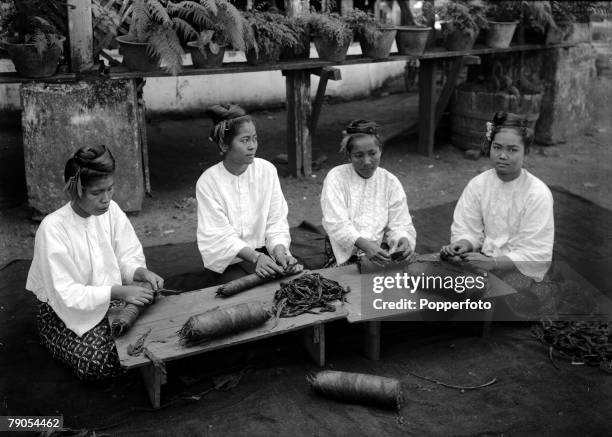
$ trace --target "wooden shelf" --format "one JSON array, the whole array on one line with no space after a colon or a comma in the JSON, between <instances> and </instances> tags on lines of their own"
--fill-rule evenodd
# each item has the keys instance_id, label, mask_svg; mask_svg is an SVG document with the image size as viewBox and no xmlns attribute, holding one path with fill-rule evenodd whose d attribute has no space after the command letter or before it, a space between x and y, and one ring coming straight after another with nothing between
<instances>
[{"instance_id":1,"label":"wooden shelf","mask_svg":"<svg viewBox=\"0 0 612 437\"><path fill-rule=\"evenodd\" d=\"M481 46L477 46L470 50L464 51L448 51L442 48L435 48L419 56L393 54L387 59L376 59L366 58L360 55L349 55L343 63L337 63L315 59L288 61L255 66L242 62L224 63L221 68L199 69L192 66L185 66L179 76L186 76L220 74L232 74L282 70L317 70L325 67L339 65L353 65L370 63L404 61L412 59L433 59L450 58L471 55L482 55L500 53L541 50L572 47L576 43L560 43L551 45L513 45L508 48L498 49ZM149 72L139 72L131 71L122 66L111 67L109 76L103 76L96 73L79 75L72 73L58 74L47 78L31 79L18 76L13 72L0 73L0 83L19 83L37 81L53 83L71 82L90 79L97 77L106 77L112 79L123 79L149 77L166 77L172 75L162 70L157 70Z\"/></svg>"}]
</instances>

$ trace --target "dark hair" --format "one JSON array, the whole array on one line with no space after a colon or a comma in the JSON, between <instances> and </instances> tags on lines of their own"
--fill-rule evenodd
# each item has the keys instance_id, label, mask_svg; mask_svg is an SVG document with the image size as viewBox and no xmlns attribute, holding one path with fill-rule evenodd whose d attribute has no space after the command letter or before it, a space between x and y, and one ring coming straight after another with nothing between
<instances>
[{"instance_id":1,"label":"dark hair","mask_svg":"<svg viewBox=\"0 0 612 437\"><path fill-rule=\"evenodd\" d=\"M237 134L239 127L248 122L254 123L250 115L248 115L244 109L237 105L229 104L219 104L208 107L206 113L212 118L214 125L210 134L210 140L216 143L222 152L222 145L228 146Z\"/></svg>"},{"instance_id":2,"label":"dark hair","mask_svg":"<svg viewBox=\"0 0 612 437\"><path fill-rule=\"evenodd\" d=\"M378 134L379 125L375 122L361 119L353 120L348 124L343 132L344 137L341 142L341 146L340 151L348 155L351 153L353 145L353 141L358 138L367 137L374 137L375 142L382 151L383 145Z\"/></svg>"},{"instance_id":3,"label":"dark hair","mask_svg":"<svg viewBox=\"0 0 612 437\"><path fill-rule=\"evenodd\" d=\"M85 146L78 149L70 159L66 162L64 174L64 181L67 182L78 173L82 184L86 187L93 179L114 174L115 170L115 161L113 156L109 149L104 145L97 146Z\"/></svg>"},{"instance_id":4,"label":"dark hair","mask_svg":"<svg viewBox=\"0 0 612 437\"><path fill-rule=\"evenodd\" d=\"M534 131L529 126L529 120L522 115L500 111L494 114L492 121L488 124L481 152L485 157L490 155L491 146L496 134L500 132L502 128L508 128L513 129L520 135L523 140L525 151L525 153L528 153L533 142L534 138Z\"/></svg>"},{"instance_id":5,"label":"dark hair","mask_svg":"<svg viewBox=\"0 0 612 437\"><path fill-rule=\"evenodd\" d=\"M97 178L113 175L115 171L115 161L110 150L103 145L96 146L85 146L78 149L70 159L66 163L64 173L64 180L66 184L63 190L69 193L71 197L82 197L82 187L90 185L93 180Z\"/></svg>"}]
</instances>

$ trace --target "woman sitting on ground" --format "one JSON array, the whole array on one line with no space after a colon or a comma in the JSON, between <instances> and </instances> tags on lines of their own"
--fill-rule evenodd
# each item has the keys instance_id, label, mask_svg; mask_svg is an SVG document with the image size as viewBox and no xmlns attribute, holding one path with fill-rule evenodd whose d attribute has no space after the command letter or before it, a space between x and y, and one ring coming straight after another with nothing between
<instances>
[{"instance_id":1,"label":"woman sitting on ground","mask_svg":"<svg viewBox=\"0 0 612 437\"><path fill-rule=\"evenodd\" d=\"M413 258L416 241L416 232L411 219L404 190L397 177L379 166L383 146L377 132L378 125L372 121L362 120L353 120L348 125L340 149L345 155L349 163L332 168L325 179L321 196L321 204L323 215L323 226L328 234L337 266L353 261L363 252L374 264L383 265L393 260L401 261Z\"/></svg>"},{"instance_id":2,"label":"woman sitting on ground","mask_svg":"<svg viewBox=\"0 0 612 437\"><path fill-rule=\"evenodd\" d=\"M102 146L80 148L66 163L64 176L71 201L43 219L36 234L33 260L28 274L26 289L34 293L39 301L38 328L42 344L58 359L68 365L80 379L94 380L117 375L121 370L117 353L107 317L107 313L111 299L120 299L139 306L149 304L153 299L153 291L143 286L131 285L135 281L148 282L153 290L163 287L163 279L146 268L142 247L126 215L112 199L114 184L115 161L110 151Z\"/></svg>"},{"instance_id":3,"label":"woman sitting on ground","mask_svg":"<svg viewBox=\"0 0 612 437\"><path fill-rule=\"evenodd\" d=\"M289 252L290 238L287 218L288 208L281 189L276 169L270 162L255 157L258 147L257 131L253 120L239 105L214 105L207 110L214 123L210 139L216 143L222 156L222 161L206 170L199 179L196 186L197 208L198 212L197 241L207 276L207 286L223 283L253 272L262 277L270 277L281 273L297 262Z\"/></svg>"},{"instance_id":4,"label":"woman sitting on ground","mask_svg":"<svg viewBox=\"0 0 612 437\"><path fill-rule=\"evenodd\" d=\"M489 156L493 168L473 178L465 188L455 208L451 233L451 243L441 249L441 257L459 257L469 265L477 269L493 272L502 276L517 272L537 282L542 281L551 263L554 237L553 200L550 190L543 182L523 168L524 158L533 140L533 130L528 128L527 119L513 113L497 112L487 127L486 139L483 144L483 153Z\"/></svg>"}]
</instances>

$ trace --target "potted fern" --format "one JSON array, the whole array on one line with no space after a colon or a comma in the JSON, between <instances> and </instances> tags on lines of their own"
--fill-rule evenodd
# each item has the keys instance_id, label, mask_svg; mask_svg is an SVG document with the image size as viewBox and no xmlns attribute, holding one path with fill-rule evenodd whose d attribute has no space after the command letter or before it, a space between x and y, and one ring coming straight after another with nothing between
<instances>
[{"instance_id":1,"label":"potted fern","mask_svg":"<svg viewBox=\"0 0 612 437\"><path fill-rule=\"evenodd\" d=\"M133 0L130 26L128 34L117 38L120 45L120 52L124 57L124 63L129 69L139 71L151 71L159 68L160 64L170 73L176 75L182 70L182 61L184 54L183 46L192 41L206 54L205 50L212 48L211 54L218 54L217 48L228 42L243 48L240 36L244 26L237 10L226 0L206 0L190 1L168 0Z\"/></svg>"},{"instance_id":2,"label":"potted fern","mask_svg":"<svg viewBox=\"0 0 612 437\"><path fill-rule=\"evenodd\" d=\"M388 58L391 48L397 32L396 28L390 24L376 19L373 14L359 9L354 9L349 12L345 18L360 43L363 56L375 59L383 59Z\"/></svg>"},{"instance_id":3,"label":"potted fern","mask_svg":"<svg viewBox=\"0 0 612 437\"><path fill-rule=\"evenodd\" d=\"M213 22L205 17L194 13L186 18L194 31L190 31L189 27L185 26L190 36L196 37L187 43L192 58L193 64L196 68L206 68L217 67L222 64L226 47L231 47L235 50L245 51L248 45L252 44L245 19L240 12L227 0L213 0L211 4L215 5L216 11Z\"/></svg>"},{"instance_id":4,"label":"potted fern","mask_svg":"<svg viewBox=\"0 0 612 437\"><path fill-rule=\"evenodd\" d=\"M251 33L254 40L254 44L246 50L247 63L255 65L278 62L283 47L293 48L297 47L300 43L296 36L286 24L283 16L277 13L254 10L243 13Z\"/></svg>"},{"instance_id":5,"label":"potted fern","mask_svg":"<svg viewBox=\"0 0 612 437\"><path fill-rule=\"evenodd\" d=\"M558 29L553 17L550 1L518 1L519 4L517 16L519 21L513 40L519 44L533 43L538 44L546 44L547 35L552 34Z\"/></svg>"},{"instance_id":6,"label":"potted fern","mask_svg":"<svg viewBox=\"0 0 612 437\"><path fill-rule=\"evenodd\" d=\"M311 39L310 34L310 30L308 14L304 14L294 17L285 17L284 23L290 30L290 31L298 41L297 45L293 47L285 47L282 49L280 58L281 60L302 59L308 59L310 56L310 43Z\"/></svg>"},{"instance_id":7,"label":"potted fern","mask_svg":"<svg viewBox=\"0 0 612 437\"><path fill-rule=\"evenodd\" d=\"M458 0L453 0L445 3L440 6L436 7L436 12L441 21L441 29L445 47L449 50L454 51L462 51L471 49L473 46L480 30L488 27L487 21L485 15L485 5L479 0L464 1Z\"/></svg>"},{"instance_id":8,"label":"potted fern","mask_svg":"<svg viewBox=\"0 0 612 437\"><path fill-rule=\"evenodd\" d=\"M20 76L31 78L41 78L55 75L63 50L63 45L65 38L50 21L41 16L29 14L26 10L28 8L20 9L18 4L16 10L8 10L2 21L2 28L5 35L2 45L8 53L14 65L17 72Z\"/></svg>"},{"instance_id":9,"label":"potted fern","mask_svg":"<svg viewBox=\"0 0 612 437\"><path fill-rule=\"evenodd\" d=\"M509 47L521 16L521 2L515 1L501 1L490 3L487 8L486 16L488 20L488 27L486 35L486 46L493 48L505 48Z\"/></svg>"},{"instance_id":10,"label":"potted fern","mask_svg":"<svg viewBox=\"0 0 612 437\"><path fill-rule=\"evenodd\" d=\"M396 43L399 55L420 55L424 52L431 34L432 29L427 25L427 21L425 14L432 6L432 4L428 2L423 2L422 13L415 17L411 17L411 20L414 25L405 25L397 26Z\"/></svg>"},{"instance_id":11,"label":"potted fern","mask_svg":"<svg viewBox=\"0 0 612 437\"><path fill-rule=\"evenodd\" d=\"M564 39L568 41L576 43L583 42L589 42L592 38L592 27L590 17L599 10L599 2L583 1L551 1L552 11L555 21L559 27L566 30Z\"/></svg>"},{"instance_id":12,"label":"potted fern","mask_svg":"<svg viewBox=\"0 0 612 437\"><path fill-rule=\"evenodd\" d=\"M176 6L173 2L161 0L133 0L131 18L128 34L115 38L119 44L119 51L123 56L123 64L131 70L140 71L152 71L158 69L162 62L166 71L174 75L178 74L182 69L182 60L184 53L177 31L184 28L183 22L179 20L178 13L171 17L170 10ZM199 4L197 10L202 8Z\"/></svg>"},{"instance_id":13,"label":"potted fern","mask_svg":"<svg viewBox=\"0 0 612 437\"><path fill-rule=\"evenodd\" d=\"M344 62L347 52L353 36L353 31L345 19L336 13L324 13L312 12L309 16L309 23L314 36L313 39L320 59L335 62Z\"/></svg>"}]
</instances>

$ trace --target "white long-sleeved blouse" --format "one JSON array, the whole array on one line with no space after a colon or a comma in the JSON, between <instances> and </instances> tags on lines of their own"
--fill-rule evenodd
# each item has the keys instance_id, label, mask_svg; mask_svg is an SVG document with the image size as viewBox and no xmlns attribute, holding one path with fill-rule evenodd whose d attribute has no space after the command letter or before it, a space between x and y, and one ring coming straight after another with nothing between
<instances>
[{"instance_id":1,"label":"white long-sleeved blouse","mask_svg":"<svg viewBox=\"0 0 612 437\"><path fill-rule=\"evenodd\" d=\"M287 204L282 192L276 169L270 162L256 157L243 173L237 176L229 172L221 162L207 169L198 180L196 187L197 209L197 242L205 268L221 273L231 264L241 261L237 256L238 252L246 246L253 249L265 246L270 254L276 245L281 244L289 251L290 236L287 218L288 210Z\"/></svg>"},{"instance_id":2,"label":"white long-sleeved blouse","mask_svg":"<svg viewBox=\"0 0 612 437\"><path fill-rule=\"evenodd\" d=\"M507 182L502 181L496 174L495 169L490 169L473 178L465 188L455 208L451 233L451 243L463 239L470 241L475 251L479 249L483 254L494 257L506 256L512 260L520 272L540 282L549 268L552 257L554 234L553 199L549 188L539 179L523 168L518 179Z\"/></svg>"},{"instance_id":3,"label":"white long-sleeved blouse","mask_svg":"<svg viewBox=\"0 0 612 437\"><path fill-rule=\"evenodd\" d=\"M36 232L33 261L30 267L26 284L26 289L34 293L40 301L48 303L70 330L81 336L98 324L106 314L109 307L112 286L131 283L136 269L140 267L146 268L142 247L127 216L114 201L110 201L109 211L99 216L79 217L69 203L45 217Z\"/></svg>"},{"instance_id":4,"label":"white long-sleeved blouse","mask_svg":"<svg viewBox=\"0 0 612 437\"><path fill-rule=\"evenodd\" d=\"M385 241L393 248L402 237L406 237L414 250L416 243L416 232L410 215L404 190L397 177L379 166L369 179L362 178L354 169L352 164L344 164L331 169L325 179L321 196L321 206L323 214L323 226L328 234L337 263L341 264L347 261L356 249L354 245L359 237L380 243Z\"/></svg>"}]
</instances>

